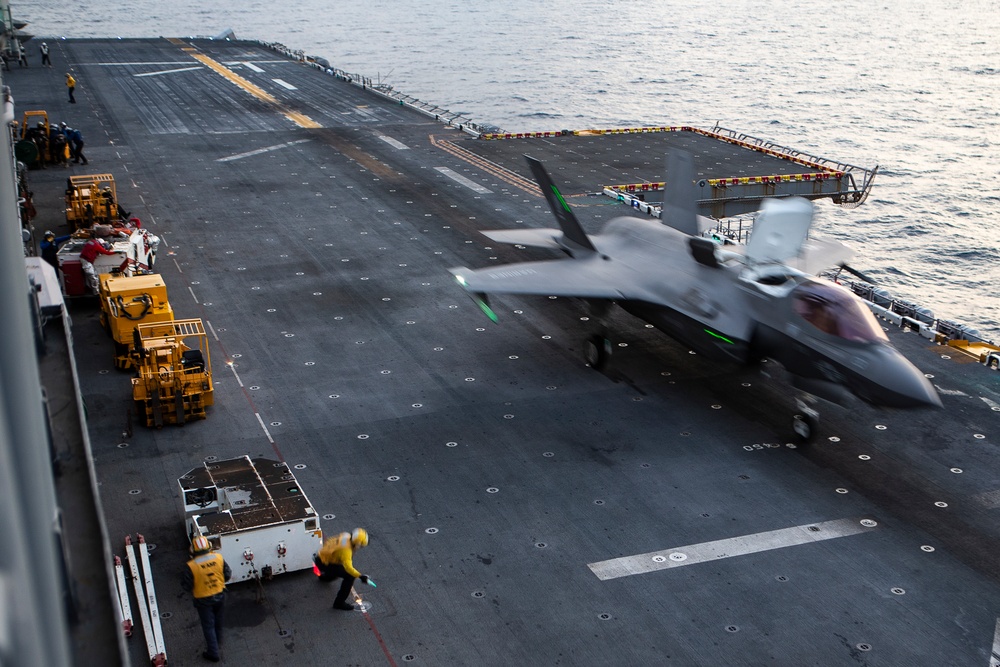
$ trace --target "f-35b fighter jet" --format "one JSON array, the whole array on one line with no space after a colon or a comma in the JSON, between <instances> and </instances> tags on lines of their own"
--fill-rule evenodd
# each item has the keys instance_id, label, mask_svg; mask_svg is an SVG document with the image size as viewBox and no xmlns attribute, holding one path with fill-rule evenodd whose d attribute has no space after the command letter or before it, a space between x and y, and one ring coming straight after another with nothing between
<instances>
[{"instance_id":1,"label":"f-35b fighter jet","mask_svg":"<svg viewBox=\"0 0 1000 667\"><path fill-rule=\"evenodd\" d=\"M558 259L510 264L476 270L461 267L450 270L494 322L487 295L497 293L575 297L594 302L597 308L614 303L703 356L747 365L767 359L779 362L792 377L792 385L802 392L792 427L802 440L812 439L817 425L816 397L840 403L851 394L873 405L905 408L942 405L934 388L921 372L890 344L887 337L863 301L844 287L815 276L816 272L843 261L846 245L809 239L814 205L802 198L766 200L746 246L721 246L701 235L692 157L678 150L668 156L667 182L660 221L626 215L607 222L600 233L588 236L540 161L525 156L561 228L482 232L493 241L551 248L568 256ZM612 348L603 332L587 339L588 362L598 369L607 362Z\"/></svg>"}]
</instances>

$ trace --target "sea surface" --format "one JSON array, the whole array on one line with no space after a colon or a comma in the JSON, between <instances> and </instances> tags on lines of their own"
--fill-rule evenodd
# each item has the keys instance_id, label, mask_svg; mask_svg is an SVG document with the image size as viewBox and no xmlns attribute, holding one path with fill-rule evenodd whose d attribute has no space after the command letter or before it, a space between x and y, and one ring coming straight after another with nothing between
<instances>
[{"instance_id":1,"label":"sea surface","mask_svg":"<svg viewBox=\"0 0 1000 667\"><path fill-rule=\"evenodd\" d=\"M871 197L858 209L846 210L824 201L817 208L816 233L845 240L857 251L851 265L869 274L894 295L925 305L941 318L962 322L1000 342L1000 0L844 0L834 3L750 2L698 3L669 0L339 0L301 0L297 2L160 0L13 0L13 17L31 22L25 30L39 36L93 37L214 36L230 27L238 38L275 42L328 59L333 66L391 84L397 90L511 132L687 124L711 129L716 124L846 164L880 168ZM37 60L35 42L28 51Z\"/></svg>"}]
</instances>

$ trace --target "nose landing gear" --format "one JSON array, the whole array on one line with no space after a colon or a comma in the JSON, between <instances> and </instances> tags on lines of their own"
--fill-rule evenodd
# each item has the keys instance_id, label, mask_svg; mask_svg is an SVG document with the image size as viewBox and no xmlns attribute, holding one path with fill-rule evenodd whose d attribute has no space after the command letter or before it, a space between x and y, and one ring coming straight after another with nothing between
<instances>
[{"instance_id":1,"label":"nose landing gear","mask_svg":"<svg viewBox=\"0 0 1000 667\"><path fill-rule=\"evenodd\" d=\"M596 370L601 370L606 367L612 353L612 348L611 341L602 334L594 334L585 341L585 358L587 363Z\"/></svg>"},{"instance_id":2,"label":"nose landing gear","mask_svg":"<svg viewBox=\"0 0 1000 667\"><path fill-rule=\"evenodd\" d=\"M803 445L809 444L814 441L818 433L819 417L819 412L814 408L817 398L809 394L805 394L799 397L796 397L795 401L798 412L793 415L792 424L792 428L798 442Z\"/></svg>"}]
</instances>

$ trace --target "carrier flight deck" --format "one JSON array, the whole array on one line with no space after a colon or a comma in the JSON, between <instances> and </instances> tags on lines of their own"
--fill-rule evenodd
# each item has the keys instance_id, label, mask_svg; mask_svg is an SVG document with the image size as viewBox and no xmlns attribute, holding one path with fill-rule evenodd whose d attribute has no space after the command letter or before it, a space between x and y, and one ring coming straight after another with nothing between
<instances>
[{"instance_id":1,"label":"carrier flight deck","mask_svg":"<svg viewBox=\"0 0 1000 667\"><path fill-rule=\"evenodd\" d=\"M830 210L879 195L874 170L805 155L719 127L573 128L517 136L429 112L365 81L257 42L198 39L51 40L55 68L4 71L18 110L38 109L83 131L90 165L30 171L38 227L65 234L62 197L69 174L114 173L119 203L162 239L157 258L177 318L202 318L211 350L215 397L205 419L156 429L130 423L131 389L89 298L71 301L72 341L111 553L121 554L124 535L142 533L149 544L169 663L200 664L203 646L197 614L179 580L189 549L177 479L207 462L242 457L287 463L329 535L363 526L371 541L353 560L379 587L356 586L364 611L333 611L334 590L308 571L229 585L223 664L370 665L995 665L1000 611L1000 473L1000 374L924 337L883 321L892 341L936 386L945 408L908 411L873 408L863 403L825 407L817 443L798 448L789 427L795 396L780 368L735 368L704 359L621 311L611 316L612 362L601 372L587 366L582 353L590 328L587 304L570 299L510 296L493 299L494 325L455 282L448 267L480 267L554 257L550 250L493 243L479 231L555 226L522 155L542 160L588 232L659 201L667 149L677 145L694 153L705 214L745 214L765 196L806 195ZM132 665L149 662L139 633L125 640ZM101 570L71 573L85 587L103 586ZM64 72L77 78L76 105L65 99ZM118 629L113 615L85 620ZM92 641L77 629L76 647Z\"/></svg>"}]
</instances>

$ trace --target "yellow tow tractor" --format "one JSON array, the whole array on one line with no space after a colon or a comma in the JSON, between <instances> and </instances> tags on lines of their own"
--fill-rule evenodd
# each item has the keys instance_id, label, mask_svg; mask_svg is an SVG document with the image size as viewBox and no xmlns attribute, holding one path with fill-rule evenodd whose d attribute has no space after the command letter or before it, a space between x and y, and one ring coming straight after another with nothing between
<instances>
[{"instance_id":1,"label":"yellow tow tractor","mask_svg":"<svg viewBox=\"0 0 1000 667\"><path fill-rule=\"evenodd\" d=\"M69 157L69 147L64 134L60 131L54 137L46 110L33 110L24 112L18 133L18 140L15 145L15 156L17 160L24 163L28 168L41 168L47 163L59 163L66 164Z\"/></svg>"},{"instance_id":2,"label":"yellow tow tractor","mask_svg":"<svg viewBox=\"0 0 1000 667\"><path fill-rule=\"evenodd\" d=\"M134 330L134 350L133 363L138 374L132 380L136 418L147 426L159 428L168 423L185 424L187 420L206 418L206 408L214 403L208 339L202 322L199 318L137 325Z\"/></svg>"},{"instance_id":3,"label":"yellow tow tractor","mask_svg":"<svg viewBox=\"0 0 1000 667\"><path fill-rule=\"evenodd\" d=\"M115 366L119 369L127 369L133 366L133 347L135 343L134 331L137 325L161 322L169 322L174 320L172 308L168 301L166 286L160 274L132 275L101 274L99 288L101 308L100 320L102 325L115 342Z\"/></svg>"},{"instance_id":4,"label":"yellow tow tractor","mask_svg":"<svg viewBox=\"0 0 1000 667\"><path fill-rule=\"evenodd\" d=\"M68 187L65 194L66 220L72 229L89 228L95 224L112 224L121 217L117 197L115 182L112 173L71 176L68 180Z\"/></svg>"}]
</instances>

